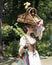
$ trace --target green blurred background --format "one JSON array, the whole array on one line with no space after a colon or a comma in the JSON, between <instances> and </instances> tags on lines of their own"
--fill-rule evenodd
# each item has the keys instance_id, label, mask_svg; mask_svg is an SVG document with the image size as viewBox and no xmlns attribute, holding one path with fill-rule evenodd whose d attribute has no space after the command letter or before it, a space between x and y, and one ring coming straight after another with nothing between
<instances>
[{"instance_id":1,"label":"green blurred background","mask_svg":"<svg viewBox=\"0 0 52 65\"><path fill-rule=\"evenodd\" d=\"M22 23L18 23L17 20L18 15L24 13L25 12L25 8L23 4L26 2L30 2L31 3L31 7L35 7L37 10L38 14L44 21L45 30L43 34L42 40L40 42L37 38L37 49L41 56L42 55L45 56L43 55L51 56L52 54L52 0L4 0L4 12L3 16L2 29L2 36L3 50L4 56L17 56L18 55L19 43L20 37L22 32L23 32L21 28L22 25L23 27L23 24Z\"/></svg>"}]
</instances>

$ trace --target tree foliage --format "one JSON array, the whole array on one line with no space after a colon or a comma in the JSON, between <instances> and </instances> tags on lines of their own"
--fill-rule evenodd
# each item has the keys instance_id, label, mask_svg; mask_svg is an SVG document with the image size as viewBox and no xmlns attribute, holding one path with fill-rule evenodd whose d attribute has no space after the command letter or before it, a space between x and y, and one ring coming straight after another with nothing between
<instances>
[{"instance_id":1,"label":"tree foliage","mask_svg":"<svg viewBox=\"0 0 52 65\"><path fill-rule=\"evenodd\" d=\"M52 53L50 53L52 49L52 44L50 43L52 40L50 41L50 36L52 36L52 0L4 0L3 26L2 26L2 35L3 36L2 39L4 43L8 44L9 43L9 46L10 46L11 42L15 41L15 38L17 41L19 41L21 35L23 35L24 33L22 29L21 26L23 26L23 24L20 23L17 23L17 18L19 14L21 14L25 12L25 8L24 5L23 5L25 2L27 2L27 1L30 2L32 7L35 7L37 9L38 14L44 20L44 24L46 29L45 30L43 35L43 38L42 38L41 42L38 39L37 48L40 53L49 55L52 54ZM46 51L44 51L46 49ZM17 23L17 24L16 24ZM23 34L22 33L23 33ZM52 38L52 37L51 37ZM10 43L9 42L10 42ZM16 43L16 42L15 42ZM12 45L13 46L13 45ZM50 47L51 46L51 47ZM49 49L48 49L49 48ZM51 49L51 50L50 49ZM15 51L14 52L15 52ZM17 51L16 51L17 52ZM13 52L12 53L13 53Z\"/></svg>"}]
</instances>

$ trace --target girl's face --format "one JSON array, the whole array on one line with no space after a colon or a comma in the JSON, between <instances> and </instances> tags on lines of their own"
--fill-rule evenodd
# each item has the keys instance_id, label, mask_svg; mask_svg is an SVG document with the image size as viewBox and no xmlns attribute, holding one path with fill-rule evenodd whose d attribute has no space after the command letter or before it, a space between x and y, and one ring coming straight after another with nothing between
<instances>
[{"instance_id":1,"label":"girl's face","mask_svg":"<svg viewBox=\"0 0 52 65\"><path fill-rule=\"evenodd\" d=\"M34 27L32 26L28 27L27 28L30 33L33 33L34 29Z\"/></svg>"}]
</instances>

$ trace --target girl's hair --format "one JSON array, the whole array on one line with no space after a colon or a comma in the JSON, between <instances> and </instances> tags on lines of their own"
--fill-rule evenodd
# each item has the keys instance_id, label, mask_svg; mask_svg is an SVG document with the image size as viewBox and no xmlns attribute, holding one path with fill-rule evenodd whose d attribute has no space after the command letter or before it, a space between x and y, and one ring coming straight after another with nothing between
<instances>
[{"instance_id":1,"label":"girl's hair","mask_svg":"<svg viewBox=\"0 0 52 65\"><path fill-rule=\"evenodd\" d=\"M28 30L27 27L30 27L30 24L24 24L23 29L23 30L26 34Z\"/></svg>"},{"instance_id":2,"label":"girl's hair","mask_svg":"<svg viewBox=\"0 0 52 65\"><path fill-rule=\"evenodd\" d=\"M28 30L26 26L24 26L23 29L23 30L26 34Z\"/></svg>"},{"instance_id":3,"label":"girl's hair","mask_svg":"<svg viewBox=\"0 0 52 65\"><path fill-rule=\"evenodd\" d=\"M26 34L28 30L27 27L30 27L30 24L24 23L18 23L19 27L21 27Z\"/></svg>"}]
</instances>

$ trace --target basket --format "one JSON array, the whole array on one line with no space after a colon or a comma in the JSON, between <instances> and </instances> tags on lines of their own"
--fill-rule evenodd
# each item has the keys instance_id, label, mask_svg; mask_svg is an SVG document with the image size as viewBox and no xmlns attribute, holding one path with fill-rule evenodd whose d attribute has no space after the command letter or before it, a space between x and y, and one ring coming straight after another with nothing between
<instances>
[{"instance_id":1,"label":"basket","mask_svg":"<svg viewBox=\"0 0 52 65\"><path fill-rule=\"evenodd\" d=\"M30 12L32 11L30 10L35 10L35 14L37 14L37 12L35 8L29 7L26 11L26 12L18 16L17 21L18 22L31 24L35 25L35 23L32 16Z\"/></svg>"}]
</instances>

